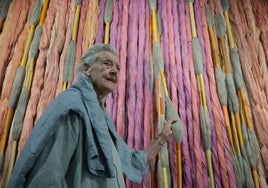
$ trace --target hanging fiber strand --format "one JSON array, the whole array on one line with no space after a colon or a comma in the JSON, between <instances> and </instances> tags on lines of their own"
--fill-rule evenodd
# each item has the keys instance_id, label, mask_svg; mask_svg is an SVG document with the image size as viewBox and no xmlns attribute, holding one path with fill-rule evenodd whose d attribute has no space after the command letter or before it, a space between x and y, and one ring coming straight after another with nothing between
<instances>
[{"instance_id":1,"label":"hanging fiber strand","mask_svg":"<svg viewBox=\"0 0 268 188\"><path fill-rule=\"evenodd\" d=\"M105 4L104 21L105 26L104 39L104 43L107 44L109 43L110 39L110 32L111 24L113 17L113 0L107 0ZM113 105L113 101L112 96L113 94L109 95L108 95L105 102L106 102L106 108L110 114L113 120L113 110L112 112ZM115 45L111 45L114 46L115 48Z\"/></svg>"},{"instance_id":2,"label":"hanging fiber strand","mask_svg":"<svg viewBox=\"0 0 268 188\"><path fill-rule=\"evenodd\" d=\"M64 66L65 62L64 62L71 37L73 21L74 17L75 4L75 0L68 2L63 2L65 1L60 2L57 6L57 10L54 23L52 29L51 37L47 54L46 66L45 70L43 91L41 94L37 110L37 117L41 117L40 116L46 108L62 89L62 82ZM67 24L63 24L66 22L67 19Z\"/></svg>"},{"instance_id":3,"label":"hanging fiber strand","mask_svg":"<svg viewBox=\"0 0 268 188\"><path fill-rule=\"evenodd\" d=\"M178 119L172 126L173 134L177 142L180 143L182 139L182 123L180 119L168 94L164 72L164 62L160 45L159 41L159 37L156 18L156 1L150 1L150 7L152 15L153 25L153 58L155 65L155 70L157 89L156 97L157 97L158 122L158 131L162 131L161 130L163 126L164 114L165 113L167 119ZM163 179L163 186L167 188L170 183L170 180L168 180L169 167L167 146L165 145L161 148L160 157ZM157 174L160 175L160 173ZM166 105L166 110L165 108Z\"/></svg>"},{"instance_id":4,"label":"hanging fiber strand","mask_svg":"<svg viewBox=\"0 0 268 188\"><path fill-rule=\"evenodd\" d=\"M187 14L186 20L187 28L186 26L187 35L187 39L188 54L187 59L188 61L185 62L185 67L189 66L190 80L191 82L189 88L191 88L191 109L192 119L189 120L191 125L192 123L193 125L191 130L189 126L189 128L188 133L189 131L189 138L190 148L194 148L194 149L190 151L193 168L191 168L195 171L191 173L196 173L196 175L193 179L193 184L195 185L197 184L201 186L199 187L207 187L208 185L208 176L203 174L207 174L208 173L203 173L203 164L206 169L206 163L204 149L203 151L201 140L201 135L199 125L200 123L198 111L198 105L200 102L198 97L198 93L197 82L194 69L193 55L192 43L188 42L192 40L191 27L191 20L190 15L189 17L190 12L188 8L186 8L186 16ZM185 1L182 2L185 3L185 7L189 4ZM190 132L194 132L191 135Z\"/></svg>"},{"instance_id":5,"label":"hanging fiber strand","mask_svg":"<svg viewBox=\"0 0 268 188\"><path fill-rule=\"evenodd\" d=\"M10 60L9 58L14 54L14 46L18 47L19 44L17 40L21 34L25 32L25 30L31 30L31 25L28 20L27 20L29 16L28 13L33 4L30 0L30 2L19 1L21 2L11 4L8 12L9 12L5 20L5 26L0 34L0 44L3 48L1 49L0 56L0 91L2 96L2 90L4 86L3 84L5 84L4 79L8 80L12 80L13 84L14 77L7 79L6 76L8 76L8 71L6 75L6 73L9 62L10 64ZM17 61L21 62L21 58ZM20 54L20 51L16 53ZM24 42L23 45L25 45ZM14 32L9 32L12 31ZM29 34L28 32L27 35ZM16 69L17 71L17 66Z\"/></svg>"},{"instance_id":6,"label":"hanging fiber strand","mask_svg":"<svg viewBox=\"0 0 268 188\"><path fill-rule=\"evenodd\" d=\"M0 117L3 121L5 119L5 115L7 110L8 102L16 72L16 71L20 65L20 63L23 53L28 34L30 30L30 26L27 22L28 13L29 9L33 4L32 2L28 2L28 4L22 2L18 2L18 3L11 5L9 11L10 14L7 17L5 21L5 26L0 36L0 46L2 47L0 53L0 79L1 81L0 86L1 98L0 113ZM1 136L4 130L5 124L4 122L0 124L0 134ZM21 7L25 7L22 11Z\"/></svg>"},{"instance_id":7,"label":"hanging fiber strand","mask_svg":"<svg viewBox=\"0 0 268 188\"><path fill-rule=\"evenodd\" d=\"M0 142L0 167L2 168L3 159L4 155L4 152L6 145L7 140L15 109L16 109L17 105L17 103L21 90L25 76L26 66L28 55L28 54L33 37L36 25L37 25L40 15L42 7L42 4L41 0L37 1L36 1L35 5L32 11L32 13L28 20L31 28L29 33L27 39L22 58L20 64L19 68L17 70L14 82L12 88L8 104L7 113L5 117L3 133Z\"/></svg>"},{"instance_id":8,"label":"hanging fiber strand","mask_svg":"<svg viewBox=\"0 0 268 188\"><path fill-rule=\"evenodd\" d=\"M217 126L221 124L216 124L216 121L220 121L214 116L220 109L213 110L215 102L218 102L217 93L215 90L215 82L213 82L214 76L214 72L212 68L212 61L211 57L210 44L208 34L206 27L207 27L205 19L200 19L205 17L205 8L204 4L200 3L195 3L195 13L196 17L195 17L198 36L200 36L199 39L201 48L203 65L203 69L204 89L206 92L206 100L208 112L210 119L211 135L211 139L212 159L212 163L214 175L215 187L220 187L223 182L228 182L228 176L226 176L227 171L226 170L226 161L224 155L223 149L222 134L221 130L219 126Z\"/></svg>"},{"instance_id":9,"label":"hanging fiber strand","mask_svg":"<svg viewBox=\"0 0 268 188\"><path fill-rule=\"evenodd\" d=\"M113 6L113 0L106 0L105 9L104 16L105 30L104 39L104 43L107 44L109 43L109 40L110 36L109 38L110 32L110 25L112 20L113 14L112 10Z\"/></svg>"},{"instance_id":10,"label":"hanging fiber strand","mask_svg":"<svg viewBox=\"0 0 268 188\"><path fill-rule=\"evenodd\" d=\"M206 96L204 84L203 71L203 66L201 48L199 40L197 37L195 22L194 12L193 5L193 0L188 0L188 4L190 12L191 25L192 33L192 45L193 51L194 65L195 73L197 77L199 91L200 103L200 121L201 131L202 137L201 135L203 145L206 151L206 156L208 168L208 172L210 180L210 188L215 187L214 180L214 176L212 164L211 147L211 128L209 115L207 107Z\"/></svg>"},{"instance_id":11,"label":"hanging fiber strand","mask_svg":"<svg viewBox=\"0 0 268 188\"><path fill-rule=\"evenodd\" d=\"M189 120L192 125L193 123L192 129L188 128L188 132L193 132L193 135L189 134L190 144L190 148L194 148L190 154L192 162L193 170L194 171L190 173L195 173L196 175L193 179L193 185L199 184L201 188L202 187L206 187L203 182L208 182L208 177L206 173L206 180L203 176L203 166L204 164L206 169L206 164L203 159L205 155L204 151L202 147L201 139L201 135L199 125L200 127L199 111L198 106L200 102L198 96L199 96L197 82L194 69L193 57L191 56L192 52L192 44L190 43L188 47L188 51L190 55L187 57L188 59L187 64L189 64L189 68L190 80L191 82L189 88L191 88L191 109L192 119ZM186 38L190 41L191 36L186 36L188 37ZM190 20L188 20L188 27L190 27ZM188 31L188 35L189 35L190 31Z\"/></svg>"},{"instance_id":12,"label":"hanging fiber strand","mask_svg":"<svg viewBox=\"0 0 268 188\"><path fill-rule=\"evenodd\" d=\"M177 106L178 102L176 90L177 86L177 74L175 62L174 47L174 31L172 27L174 25L172 17L171 6L171 1L170 0L166 1L162 1L159 4L159 10L157 15L158 21L157 19L159 34L161 38L161 49L163 53L164 62L165 62L164 66L165 68L163 72L165 75L165 79L167 83L163 84L171 85L170 89L171 93L170 96L172 100L171 104L168 104L174 106L175 113L177 113ZM167 178L168 184L170 187L172 182L172 186L177 187L177 183L176 178L174 178L174 184L172 178L170 177L176 177L177 172L176 159L176 144L173 139L169 141L167 147L170 149L163 150L161 159L165 159L165 164L167 172ZM165 114L169 107L165 101ZM170 168L175 168L172 172ZM171 160L173 163L169 164ZM162 15L162 18L159 16ZM173 175L171 175L173 171ZM168 19L161 19L166 18ZM168 90L168 88L165 89ZM167 119L167 114L166 117ZM161 157L161 152L160 155Z\"/></svg>"},{"instance_id":13,"label":"hanging fiber strand","mask_svg":"<svg viewBox=\"0 0 268 188\"><path fill-rule=\"evenodd\" d=\"M69 70L68 69L72 70L73 62L75 60L70 60L75 58L75 53L71 52L67 52L71 50L76 51L76 48L73 46L76 46L76 40L75 42L71 42L72 44L70 45L70 41L72 41L73 35L76 31L72 28L76 27L75 28L77 27L74 25L76 17L75 14L79 17L79 12L81 12L76 10L80 8L77 8L76 3L77 0L73 0L68 2L67 6L69 7L70 12L67 13L65 18L65 36L62 47L62 51L60 51L59 56L58 77L56 83L56 87L55 96L56 96L63 91L64 87L68 87L68 83L64 84L64 79L70 79L69 76L72 77L71 74L65 73ZM71 66L64 67L66 63L71 65Z\"/></svg>"},{"instance_id":14,"label":"hanging fiber strand","mask_svg":"<svg viewBox=\"0 0 268 188\"><path fill-rule=\"evenodd\" d=\"M91 10L88 10L89 0L83 0L81 4L80 16L78 26L77 36L76 41L76 46L75 63L75 67L73 79L73 83L77 81L77 73L78 75L77 67L79 66L80 60L82 56L82 49L83 33L83 29L85 26L87 11L89 11Z\"/></svg>"},{"instance_id":15,"label":"hanging fiber strand","mask_svg":"<svg viewBox=\"0 0 268 188\"><path fill-rule=\"evenodd\" d=\"M219 150L224 149L225 154L224 154L227 160L227 167L222 166L221 170L225 170L222 172L222 176L229 174L229 180L227 181L222 181L223 185L223 187L228 187L234 185L236 185L235 176L233 172L233 165L232 155L231 151L234 153L233 139L230 125L230 121L228 112L227 107L227 94L226 87L224 79L225 79L225 76L221 68L220 56L218 47L216 41L216 37L215 32L213 26L213 18L211 10L209 5L207 3L206 6L206 18L207 18L209 34L211 43L212 55L214 63L215 76L218 94L224 116L224 120L225 124L221 123L222 126L223 127L219 127L222 129L222 133L217 133L217 138L224 134L223 138L223 142L225 143L220 143L221 145L222 146L217 149ZM221 110L216 110L216 109L212 112L221 112ZM231 148L232 150L230 150L229 144L230 142ZM220 123L217 123L217 125L220 125ZM227 135L223 133L227 132ZM220 164L222 160L221 158L220 162ZM227 136L228 134L228 138L227 140ZM216 129L217 131L217 126Z\"/></svg>"},{"instance_id":16,"label":"hanging fiber strand","mask_svg":"<svg viewBox=\"0 0 268 188\"><path fill-rule=\"evenodd\" d=\"M165 101L166 107L167 108L166 113L167 119L174 119L178 120L174 123L173 123L171 127L173 131L173 135L177 143L180 143L182 139L183 130L182 129L182 124L181 119L180 119L172 101L171 100L168 94L167 86L165 78L164 71L163 69L160 69L160 75L163 86L162 86L164 90L165 97ZM161 61L158 62L160 63L164 63L163 60ZM160 68L163 68L164 66L165 65L161 65Z\"/></svg>"},{"instance_id":17,"label":"hanging fiber strand","mask_svg":"<svg viewBox=\"0 0 268 188\"><path fill-rule=\"evenodd\" d=\"M200 38L200 42L202 50L203 59L204 65L204 79L206 91L211 91L207 93L206 98L210 120L212 135L212 152L212 158L213 166L215 181L215 186L220 187L224 184L224 187L228 187L229 179L227 173L227 162L225 156L223 141L223 136L222 127L223 123L220 112L221 110L215 85L215 79L214 75L213 64L211 56L210 44L208 32L206 27L207 27L205 19L200 19L201 17L205 17L205 5L196 4L196 22L198 26L204 25L201 27L197 27L198 35L203 37Z\"/></svg>"},{"instance_id":18,"label":"hanging fiber strand","mask_svg":"<svg viewBox=\"0 0 268 188\"><path fill-rule=\"evenodd\" d=\"M4 23L9 7L12 2L11 0L1 0L0 3L0 33L1 33Z\"/></svg>"},{"instance_id":19,"label":"hanging fiber strand","mask_svg":"<svg viewBox=\"0 0 268 188\"><path fill-rule=\"evenodd\" d=\"M152 20L152 29L153 41L152 39L153 45L153 55L154 74L155 92L156 105L157 117L157 125L156 129L155 129L157 133L161 132L162 129L164 124L164 118L165 120L164 113L165 108L164 105L164 94L160 76L160 70L164 71L163 57L159 41L159 36L158 29L159 25L157 21L157 3L155 0L151 0L149 1ZM156 161L157 165L156 172L157 172L158 182L158 187L162 187L166 188L170 185L169 184L167 177L167 156L167 144L164 144L160 152Z\"/></svg>"},{"instance_id":20,"label":"hanging fiber strand","mask_svg":"<svg viewBox=\"0 0 268 188\"><path fill-rule=\"evenodd\" d=\"M248 100L242 73L240 61L237 51L235 43L233 39L231 27L229 21L228 8L229 10L229 2L227 1L221 1L221 3L224 13L228 35L229 45L231 52L230 56L234 71L234 76L236 87L237 90L241 108L243 110L239 113L242 115L242 124L246 123L248 129L248 138L245 134L244 137L244 141L243 139L242 132L240 135L241 145L245 143L242 143L245 141L246 151L242 150L245 156L247 155L248 160L250 164L255 187L259 187L259 180L257 172L258 161L257 150L257 142L255 134L253 130L253 127L251 118L251 114L248 102ZM245 4L245 5L249 3L248 0Z\"/></svg>"},{"instance_id":21,"label":"hanging fiber strand","mask_svg":"<svg viewBox=\"0 0 268 188\"><path fill-rule=\"evenodd\" d=\"M1 98L2 105L1 103L0 108L0 119L4 120L4 116L7 109L8 101L12 88L13 83L16 73L16 71L20 65L20 61L23 54L24 46L24 45L26 42L27 36L29 32L30 27L25 27L24 31L23 31L19 37L16 47L17 51L12 57L12 58L9 63L3 86L3 90ZM3 131L4 125L4 123L0 125L0 134L1 136Z\"/></svg>"},{"instance_id":22,"label":"hanging fiber strand","mask_svg":"<svg viewBox=\"0 0 268 188\"><path fill-rule=\"evenodd\" d=\"M268 75L267 50L266 37L267 39L266 32L267 28L266 24L267 18L267 2L264 1L260 2L252 1L251 4L253 12L250 21L252 27L250 29L253 33L253 38L256 45L256 53L259 64L257 63L252 66L257 67L257 68L253 75L258 75L258 79L261 74L262 81L258 80L258 84L262 83L259 88L263 92L262 97L257 97L259 101L254 101L264 106L268 103L261 101L265 101L265 94L266 96L266 101L268 101ZM266 179L267 179L267 173L265 178L264 164L267 172L268 166L267 164L268 154L267 143L266 145L268 139L264 140L262 139L267 135L266 131L257 131L262 129L265 124L257 124L254 120L256 118L253 118L255 134L256 134L259 143L258 150L262 155L258 157L260 161L258 164L258 172L260 184L260 187L268 187ZM249 104L251 104L251 109L253 117L258 117L258 122L264 122L268 115L267 109L257 110L260 108L251 102L252 98L249 98ZM261 117L257 114L263 113ZM258 136L261 132L262 136ZM258 29L254 28L255 25ZM251 85L257 84L256 82ZM248 90L249 92L252 90Z\"/></svg>"},{"instance_id":23,"label":"hanging fiber strand","mask_svg":"<svg viewBox=\"0 0 268 188\"><path fill-rule=\"evenodd\" d=\"M123 137L124 137L125 129L125 113L126 109L125 104L125 96L126 88L125 83L126 85L126 71L127 51L127 43L126 39L128 38L127 36L128 20L128 14L129 0L124 0L126 1L123 1L122 7L125 7L122 10L122 14L121 31L120 50L120 79L118 85L118 101L117 106L120 106L117 111L117 120L116 118L117 132Z\"/></svg>"},{"instance_id":24,"label":"hanging fiber strand","mask_svg":"<svg viewBox=\"0 0 268 188\"><path fill-rule=\"evenodd\" d=\"M113 20L111 24L110 39L110 43L118 50L116 51L120 52L121 35L121 27L122 17L120 16L122 13L122 2L114 1L113 6ZM118 105L119 87L117 87L117 88L111 95L107 97L107 107L108 111L110 109L113 121L113 122L117 122L117 112L121 109ZM119 125L115 123L117 130L125 130L125 125L123 124ZM121 137L126 136L122 134ZM122 55L119 53L119 57ZM121 67L120 70L121 72Z\"/></svg>"},{"instance_id":25,"label":"hanging fiber strand","mask_svg":"<svg viewBox=\"0 0 268 188\"><path fill-rule=\"evenodd\" d=\"M101 24L98 24L97 28L96 39L95 38L96 42L97 43L105 42L103 41L104 37L104 24L103 26L104 20L105 8L105 4L106 0L100 0L99 3L98 21L99 22L96 22ZM88 14L90 14L89 12Z\"/></svg>"},{"instance_id":26,"label":"hanging fiber strand","mask_svg":"<svg viewBox=\"0 0 268 188\"><path fill-rule=\"evenodd\" d=\"M171 5L172 7L172 12L174 20L173 26L174 32L174 49L176 65L175 69L176 69L177 73L176 78L173 78L177 80L177 87L176 85L177 90L176 95L178 95L178 106L177 108L182 121L183 126L184 125L186 124L186 120L185 115L186 115L185 102L185 97L183 92L181 91L184 91L183 86L182 75L183 75L182 71L182 66L180 62L182 61L181 48L178 44L182 43L181 42L180 40L179 25L179 17L177 13L178 11L177 4L179 4L175 1L172 1ZM174 187L182 188L183 184L182 167L182 148L181 144L175 144L173 141L172 145L175 146L174 152L175 151L176 152L175 159L170 159L171 163L174 161L174 164L171 165L173 176L172 174L173 179L173 183ZM176 171L176 164L177 166L178 171ZM184 133L185 134L186 130Z\"/></svg>"},{"instance_id":27,"label":"hanging fiber strand","mask_svg":"<svg viewBox=\"0 0 268 188\"><path fill-rule=\"evenodd\" d=\"M247 169L248 163L242 151L243 151L244 145L241 145L241 124L239 118L239 111L238 100L235 89L234 82L231 72L231 69L229 64L229 60L227 56L227 51L225 41L225 33L226 29L225 28L223 19L220 14L216 14L215 17L217 35L219 39L220 47L223 59L223 64L225 75L226 75L225 80L227 88L228 107L230 111L231 115L231 124L233 131L232 133L234 138L234 141L236 152L237 157L240 164L240 171L248 176L248 172L246 171ZM237 177L238 187L242 186L247 182L252 183L252 179L251 177L247 178L240 178L240 174L237 174ZM238 168L237 171L235 172L238 172Z\"/></svg>"},{"instance_id":28,"label":"hanging fiber strand","mask_svg":"<svg viewBox=\"0 0 268 188\"><path fill-rule=\"evenodd\" d=\"M144 106L146 99L144 93L144 87L148 87L149 89L149 85L143 85L144 75L144 59L145 53L146 35L147 33L145 29L146 29L145 23L145 2L144 4L142 0L137 0L135 6L140 9L139 10L137 16L138 16L137 21L138 36L137 51L137 68L136 89L136 103L135 114L137 115L135 119L135 123L134 148L137 149L143 149L145 145L144 146L144 141L145 140L141 139L145 134L144 127L150 124L143 124L144 122L144 117L151 114L145 114L145 104ZM138 185L134 183L134 187L143 187L145 184L147 188L148 186L149 188L149 176L146 174L144 178L144 182L143 183ZM146 136L150 137L149 132L148 132Z\"/></svg>"},{"instance_id":29,"label":"hanging fiber strand","mask_svg":"<svg viewBox=\"0 0 268 188\"><path fill-rule=\"evenodd\" d=\"M148 39L149 45L149 73L148 77L151 102L150 105L150 125L149 123L150 131L150 139L154 139L156 134L155 133L155 126L154 126L157 120L156 119L157 115L156 108L156 103L155 89L156 85L154 82L154 76L155 70L154 72L153 55L153 49L152 45L153 37L152 32L153 24L151 12L150 7L150 1L148 9L150 13L149 14L149 31L148 29L149 35L149 41ZM156 187L158 184L157 171L156 173L157 168L157 164L156 163L158 155L156 158L151 162L150 167L150 188Z\"/></svg>"},{"instance_id":30,"label":"hanging fiber strand","mask_svg":"<svg viewBox=\"0 0 268 188\"><path fill-rule=\"evenodd\" d=\"M263 68L259 67L259 63L257 58L256 49L253 44L253 37L250 37L246 31L243 30L249 29L245 23L247 21L238 15L232 13L236 16L235 20L237 25L243 24L243 28L234 29L234 35L237 40L237 44L239 51L238 50L241 65L240 66L243 71L243 76L247 85L247 89L249 92L249 98L251 102L251 106L252 114L254 118L251 119L250 109L248 109L248 119L250 123L253 120L255 124L251 126L256 131L256 135L257 135L260 147L260 152L266 172L268 165L266 158L267 154L267 145L268 141L267 136L267 129L264 128L266 124L268 118L267 113L268 112L267 107L267 100L264 91L260 85L265 85L263 78L261 73ZM245 92L245 102L244 106L246 106L246 102L249 106L247 99L246 90ZM259 172L259 179L263 178L263 173ZM261 168L261 164L259 162L258 166ZM237 5L233 4L234 7L237 7Z\"/></svg>"},{"instance_id":31,"label":"hanging fiber strand","mask_svg":"<svg viewBox=\"0 0 268 188\"><path fill-rule=\"evenodd\" d=\"M26 75L23 88L20 95L15 113L14 115L12 127L12 149L6 181L5 180L5 185L7 185L10 176L15 162L15 159L17 148L18 143L22 128L24 116L25 116L26 108L28 104L29 97L29 93L31 88L35 63L36 59L38 55L38 49L42 32L42 26L44 22L46 12L48 7L49 1L47 0L43 2L42 9L38 26L36 27L32 43L29 51L30 63L26 71Z\"/></svg>"},{"instance_id":32,"label":"hanging fiber strand","mask_svg":"<svg viewBox=\"0 0 268 188\"><path fill-rule=\"evenodd\" d=\"M251 168L253 178L255 187L259 187L259 180L257 172L257 168L259 161L258 162L257 149L257 141L254 130L253 129L253 123L251 119L251 113L248 101L245 85L242 74L241 66L240 61L236 47L235 46L230 46L231 50L231 60L234 70L234 76L239 99L241 108L240 113L242 117L242 127L245 131L245 125L247 128L247 132L244 131L244 139L243 141L241 137L241 142L245 142L246 151L245 155L247 155ZM245 5L249 3L248 0ZM232 29L229 26L228 29ZM251 19L249 18L249 20L253 20ZM232 33L231 30L230 33Z\"/></svg>"},{"instance_id":33,"label":"hanging fiber strand","mask_svg":"<svg viewBox=\"0 0 268 188\"><path fill-rule=\"evenodd\" d=\"M152 98L150 88L150 56L149 58L150 52L149 53L150 43L150 36L148 35L149 27L149 10L150 12L148 0L146 2L144 8L144 16L140 16L139 19L139 28L144 27L145 36L144 37L144 55L142 60L141 61L143 65L143 77L144 81L143 82L144 86L143 90L144 100L144 108L143 129L144 136L143 140L143 146L145 147L150 143L151 139L150 131L151 129L151 110ZM150 187L150 183L152 184L152 182L150 182L150 168L148 166L147 169L148 175L144 178L143 183L143 187ZM140 21L144 20L144 24ZM140 51L143 48L139 48ZM143 35L141 33L139 36Z\"/></svg>"},{"instance_id":34,"label":"hanging fiber strand","mask_svg":"<svg viewBox=\"0 0 268 188\"><path fill-rule=\"evenodd\" d=\"M69 45L65 60L65 63L63 75L63 90L64 90L69 87L72 83L74 73L76 49L76 44L78 27L80 14L81 8L81 1L77 0L75 6L75 15L73 23L72 33L72 37Z\"/></svg>"},{"instance_id":35,"label":"hanging fiber strand","mask_svg":"<svg viewBox=\"0 0 268 188\"><path fill-rule=\"evenodd\" d=\"M89 3L87 12L87 16L85 24L83 29L83 33L82 50L82 54L83 54L88 51L89 48L94 44L96 36L98 31L98 23L104 23L103 22L99 22L99 18L103 19L102 14L100 14L99 4L98 0L90 0ZM103 24L99 24L101 25Z\"/></svg>"},{"instance_id":36,"label":"hanging fiber strand","mask_svg":"<svg viewBox=\"0 0 268 188\"><path fill-rule=\"evenodd\" d=\"M170 67L170 63L169 50L170 52L169 45L169 36L171 31L169 31L169 22L167 18L168 18L167 3L167 1L159 1L159 7L156 14L157 14L157 21L159 38L162 52L163 60L166 63L164 64L165 70L165 74L167 85L170 85L171 78L170 77L170 71L169 73Z\"/></svg>"},{"instance_id":37,"label":"hanging fiber strand","mask_svg":"<svg viewBox=\"0 0 268 188\"><path fill-rule=\"evenodd\" d=\"M193 179L191 174L196 170L193 166L195 161L192 161L192 157L194 154L192 148L191 151L189 147L194 148L193 140L194 136L193 135L194 131L192 119L193 119L192 110L191 90L190 69L188 61L188 57L187 54L189 54L188 47L187 32L187 28L189 21L187 22L188 17L186 15L187 10L185 6L185 1L181 0L177 3L181 6L178 6L178 11L180 14L179 20L179 24L181 40L181 60L177 63L181 62L182 73L178 72L179 80L178 78L178 83L179 89L178 87L179 103L179 113L181 116L183 123L183 129L185 130L183 135L181 148L182 152L182 160L184 161L182 165L183 171L183 186L192 187L194 183ZM185 105L183 102L183 98L185 98ZM201 185L199 181L197 185ZM198 169L197 172L198 175Z\"/></svg>"},{"instance_id":38,"label":"hanging fiber strand","mask_svg":"<svg viewBox=\"0 0 268 188\"><path fill-rule=\"evenodd\" d=\"M161 131L163 127L165 118L164 95L164 90L160 76L160 71L164 71L163 57L159 41L159 36L158 29L160 25L159 24L157 17L157 6L156 1L149 1L152 18L152 24L153 46L153 51L154 75L154 79L155 77L154 83L156 84L155 89L156 108L157 114L157 128L155 129L157 133L161 132ZM168 173L168 159L167 144L164 144L159 154L158 153L157 166L157 170L156 168L158 179L158 187L163 187L165 188L169 186Z\"/></svg>"},{"instance_id":39,"label":"hanging fiber strand","mask_svg":"<svg viewBox=\"0 0 268 188\"><path fill-rule=\"evenodd\" d=\"M37 117L36 116L37 108L40 97L42 92L42 88L44 83L44 77L45 67L47 55L47 51L49 47L50 38L56 12L56 3L53 2L57 0L50 0L50 3L46 14L46 18L42 27L42 35L40 40L38 57L37 57L33 78L32 85L30 93L29 101L27 106L25 115L23 123L23 126L18 146L18 154L16 155L19 155L32 129L34 125L34 123Z\"/></svg>"},{"instance_id":40,"label":"hanging fiber strand","mask_svg":"<svg viewBox=\"0 0 268 188\"><path fill-rule=\"evenodd\" d=\"M116 51L119 51L119 47L117 44L118 40L120 40L120 34L118 30L120 28L118 27L119 21L119 11L118 2L114 1L111 8L112 8L113 15L112 22L110 26L110 34L109 32L110 38L110 44L118 50ZM113 122L116 122L116 114L117 108L116 104L117 98L117 88L113 93L107 96L106 103L106 108L107 110L110 114L112 118Z\"/></svg>"},{"instance_id":41,"label":"hanging fiber strand","mask_svg":"<svg viewBox=\"0 0 268 188\"><path fill-rule=\"evenodd\" d=\"M142 139L136 140L135 139L135 135L136 131L137 131L141 132L140 128L141 124L136 124L136 115L135 111L137 103L136 80L140 78L137 77L138 72L137 71L137 53L138 43L137 45L138 37L138 8L137 3L134 2L136 1L130 1L129 6L129 14L128 35L127 40L128 46L127 53L128 55L126 75L126 87L127 85L126 92L126 110L127 124L126 122L127 128L127 141L128 145L132 148L134 148L135 142L140 142L141 140ZM126 183L127 187L134 187L134 183L127 179Z\"/></svg>"}]
</instances>

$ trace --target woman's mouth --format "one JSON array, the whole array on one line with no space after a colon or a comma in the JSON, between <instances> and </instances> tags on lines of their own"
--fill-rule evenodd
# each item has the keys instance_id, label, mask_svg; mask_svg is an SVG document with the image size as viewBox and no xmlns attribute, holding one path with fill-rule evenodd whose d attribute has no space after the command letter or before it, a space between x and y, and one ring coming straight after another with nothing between
<instances>
[{"instance_id":1,"label":"woman's mouth","mask_svg":"<svg viewBox=\"0 0 268 188\"><path fill-rule=\"evenodd\" d=\"M105 79L111 82L116 83L116 79L114 78L113 78L109 77L111 78L107 78Z\"/></svg>"}]
</instances>

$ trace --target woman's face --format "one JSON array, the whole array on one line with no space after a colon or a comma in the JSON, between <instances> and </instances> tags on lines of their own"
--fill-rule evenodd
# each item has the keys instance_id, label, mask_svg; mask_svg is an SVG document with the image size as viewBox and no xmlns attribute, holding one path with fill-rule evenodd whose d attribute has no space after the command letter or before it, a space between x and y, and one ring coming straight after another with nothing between
<instances>
[{"instance_id":1,"label":"woman's face","mask_svg":"<svg viewBox=\"0 0 268 188\"><path fill-rule=\"evenodd\" d=\"M114 91L117 85L119 76L120 68L119 59L118 55L115 54L107 51L102 51L97 54L98 56L97 61L89 67L88 68L86 64L84 68L84 73L91 78L93 85L99 99L101 99L107 95L108 94Z\"/></svg>"}]
</instances>

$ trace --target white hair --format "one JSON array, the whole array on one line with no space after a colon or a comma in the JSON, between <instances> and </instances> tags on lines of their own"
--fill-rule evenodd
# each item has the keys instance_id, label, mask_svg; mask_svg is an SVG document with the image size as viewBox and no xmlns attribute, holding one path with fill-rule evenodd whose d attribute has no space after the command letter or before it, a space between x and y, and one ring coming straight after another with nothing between
<instances>
[{"instance_id":1,"label":"white hair","mask_svg":"<svg viewBox=\"0 0 268 188\"><path fill-rule=\"evenodd\" d=\"M79 68L78 66L78 71L82 71L82 68L84 64L86 64L90 66L96 62L98 57L98 55L96 55L100 52L105 51L111 52L117 55L118 55L117 51L114 47L109 44L97 43L98 44L94 44L88 51L88 52L83 55L80 61Z\"/></svg>"}]
</instances>

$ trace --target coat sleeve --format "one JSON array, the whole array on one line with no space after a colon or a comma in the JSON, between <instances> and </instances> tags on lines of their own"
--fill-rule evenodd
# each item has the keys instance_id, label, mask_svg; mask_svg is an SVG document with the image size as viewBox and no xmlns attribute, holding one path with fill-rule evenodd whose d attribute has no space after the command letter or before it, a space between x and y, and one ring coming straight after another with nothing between
<instances>
[{"instance_id":1,"label":"coat sleeve","mask_svg":"<svg viewBox=\"0 0 268 188\"><path fill-rule=\"evenodd\" d=\"M147 155L144 151L140 150L136 150L129 147L126 143L116 131L111 119L107 111L106 112L105 110L107 123L114 142L122 164L122 170L124 174L125 175L131 180L138 183L141 183L145 174L147 165Z\"/></svg>"},{"instance_id":2,"label":"coat sleeve","mask_svg":"<svg viewBox=\"0 0 268 188\"><path fill-rule=\"evenodd\" d=\"M147 154L143 151L130 148L129 147L121 138L119 135L117 138L116 144L117 146L117 150L121 160L123 173L131 180L138 183L141 183L144 175L145 175L147 163Z\"/></svg>"},{"instance_id":3,"label":"coat sleeve","mask_svg":"<svg viewBox=\"0 0 268 188\"><path fill-rule=\"evenodd\" d=\"M30 187L34 188L39 187L55 187L59 188L62 187L66 187L65 175L68 169L69 164L77 145L79 134L79 116L73 113L70 113L67 117L61 118L55 123L60 124L58 129L52 137L48 142L35 163L27 178L26 183L26 187Z\"/></svg>"}]
</instances>

